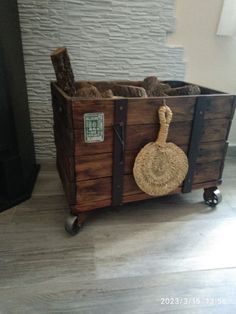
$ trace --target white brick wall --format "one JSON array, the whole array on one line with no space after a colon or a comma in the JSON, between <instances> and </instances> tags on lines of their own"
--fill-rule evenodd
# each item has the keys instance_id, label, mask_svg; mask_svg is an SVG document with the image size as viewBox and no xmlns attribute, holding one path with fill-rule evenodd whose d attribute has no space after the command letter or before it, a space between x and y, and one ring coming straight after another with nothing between
<instances>
[{"instance_id":1,"label":"white brick wall","mask_svg":"<svg viewBox=\"0 0 236 314\"><path fill-rule=\"evenodd\" d=\"M165 43L167 33L174 31L174 0L122 0L18 0L22 34L28 92L32 124L35 140L37 158L49 158L55 156L55 151L52 127L52 115L50 95L50 80L54 79L53 69L50 60L50 53L55 47L66 46L69 51L76 79L141 79L149 75L156 75L162 79L184 79L183 49L167 47Z\"/></svg>"}]
</instances>

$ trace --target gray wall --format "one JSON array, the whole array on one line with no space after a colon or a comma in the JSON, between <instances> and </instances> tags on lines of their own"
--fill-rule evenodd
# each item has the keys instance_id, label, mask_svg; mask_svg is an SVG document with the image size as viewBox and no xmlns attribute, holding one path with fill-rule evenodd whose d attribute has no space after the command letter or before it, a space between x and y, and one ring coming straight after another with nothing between
<instances>
[{"instance_id":1,"label":"gray wall","mask_svg":"<svg viewBox=\"0 0 236 314\"><path fill-rule=\"evenodd\" d=\"M50 61L50 53L55 47L66 46L71 56L72 65L77 79L141 79L149 75L157 75L162 79L184 79L183 49L179 47L168 47L165 43L167 34L174 31L174 0L142 0L128 1L116 0L48 0L18 0L22 34L28 92L32 124L35 139L37 158L50 158L55 156L52 126L52 115L49 83L54 77L53 71Z\"/></svg>"}]
</instances>

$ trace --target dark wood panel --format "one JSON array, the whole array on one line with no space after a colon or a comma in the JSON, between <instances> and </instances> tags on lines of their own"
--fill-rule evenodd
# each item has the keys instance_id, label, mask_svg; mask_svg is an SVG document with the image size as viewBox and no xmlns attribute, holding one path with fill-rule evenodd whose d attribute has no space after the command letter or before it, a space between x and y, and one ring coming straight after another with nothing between
<instances>
[{"instance_id":1,"label":"dark wood panel","mask_svg":"<svg viewBox=\"0 0 236 314\"><path fill-rule=\"evenodd\" d=\"M112 176L112 171L113 153L104 153L106 154L101 154L85 156L81 156L76 158L76 175L77 181L81 181L86 180ZM225 146L225 142L223 141L221 142L205 143L201 143L200 146L199 157L198 155L197 163L210 162L223 159ZM135 158L138 153L138 149L134 151L126 151L125 158L125 174L131 174ZM187 145L180 147L187 153Z\"/></svg>"},{"instance_id":2,"label":"dark wood panel","mask_svg":"<svg viewBox=\"0 0 236 314\"><path fill-rule=\"evenodd\" d=\"M221 141L219 142L201 143L200 142L199 150L199 154L197 159L197 163L205 163L218 160L223 160L224 156L225 148L226 144L225 141Z\"/></svg>"},{"instance_id":3,"label":"dark wood panel","mask_svg":"<svg viewBox=\"0 0 236 314\"><path fill-rule=\"evenodd\" d=\"M74 138L73 131L66 128L61 124L62 125L58 124L54 119L55 124L54 125L54 134L55 144L58 150L59 149L64 150L67 156L73 156L74 154Z\"/></svg>"},{"instance_id":4,"label":"dark wood panel","mask_svg":"<svg viewBox=\"0 0 236 314\"><path fill-rule=\"evenodd\" d=\"M113 153L104 153L106 154L101 154L85 156L81 156L76 158L76 177L77 181L81 181L86 180L112 176Z\"/></svg>"},{"instance_id":5,"label":"dark wood panel","mask_svg":"<svg viewBox=\"0 0 236 314\"><path fill-rule=\"evenodd\" d=\"M139 194L134 193L132 194L130 194L124 195L123 199L124 203L134 202L143 200L152 199L156 199L154 198L158 199L158 197L154 197L146 194L144 193L137 193ZM176 194L181 192L181 187L173 191L168 194L169 195Z\"/></svg>"},{"instance_id":6,"label":"dark wood panel","mask_svg":"<svg viewBox=\"0 0 236 314\"><path fill-rule=\"evenodd\" d=\"M113 99L95 99L93 100L82 100L74 101L73 104L73 112L74 128L76 129L83 128L84 126L84 114L87 113L93 113L100 112L104 113L104 120L105 126L111 126L115 123L113 123L114 117L114 104L115 100Z\"/></svg>"},{"instance_id":7,"label":"dark wood panel","mask_svg":"<svg viewBox=\"0 0 236 314\"><path fill-rule=\"evenodd\" d=\"M89 206L88 204L93 203L97 201L109 200L108 204L107 206L111 205L111 197L112 181L112 177L111 177L97 179L77 182L77 201L78 205ZM197 165L194 177L193 183L196 184L212 181L217 181L219 178L221 165L221 161L215 161L215 162L200 164ZM136 184L134 179L132 175L124 175L124 190L123 194L124 198L124 202L126 196L141 194L145 194L147 199L151 197L141 191Z\"/></svg>"},{"instance_id":8,"label":"dark wood panel","mask_svg":"<svg viewBox=\"0 0 236 314\"><path fill-rule=\"evenodd\" d=\"M133 99L129 99L128 106L128 110L127 123L128 125L149 124L156 124L159 122L158 111L160 106L163 105L163 98L159 97L160 98L153 98ZM191 121L193 118L194 106L196 101L196 97L181 98L179 97L167 97L167 104L171 109L173 113L173 122L184 121Z\"/></svg>"},{"instance_id":9,"label":"dark wood panel","mask_svg":"<svg viewBox=\"0 0 236 314\"><path fill-rule=\"evenodd\" d=\"M200 150L199 155L197 159L197 163L199 164L204 163L208 163L220 160L221 162L222 160L224 155L225 147L225 142L223 141L221 142L205 143L201 143L200 146ZM138 152L139 151L127 151L126 153L125 166L125 174L129 174L133 172L132 171L134 163L135 158ZM187 150L187 146L180 146L186 154Z\"/></svg>"},{"instance_id":10,"label":"dark wood panel","mask_svg":"<svg viewBox=\"0 0 236 314\"><path fill-rule=\"evenodd\" d=\"M75 155L78 156L94 155L104 153L113 153L113 131L112 127L106 127L105 130L105 137L104 142L96 143L88 143L90 144L84 142L84 129L75 130ZM126 150L139 150L147 143L155 140L157 136L159 129L159 125L132 125L127 126L126 141ZM205 120L205 125L202 131L202 137L201 142L209 142L225 140L227 135L227 130L230 120L226 119L217 119L213 120ZM171 124L169 130L168 141L180 146L183 145L188 145L191 129L192 123L190 120L185 122L176 122Z\"/></svg>"},{"instance_id":11,"label":"dark wood panel","mask_svg":"<svg viewBox=\"0 0 236 314\"><path fill-rule=\"evenodd\" d=\"M156 140L159 130L160 126L155 124L153 125L142 125L128 126L127 130L126 145L126 150L139 150L148 143ZM187 145L189 141L190 134L191 128L191 120L186 122L181 122L173 123L170 125L168 138L168 142L172 142L178 145Z\"/></svg>"},{"instance_id":12,"label":"dark wood panel","mask_svg":"<svg viewBox=\"0 0 236 314\"><path fill-rule=\"evenodd\" d=\"M144 193L141 193L137 194L125 195L123 198L124 203L134 202L135 201L140 201L150 199L154 199L154 198L158 199L157 197L153 197L148 195ZM215 186L219 186L221 183L220 181L216 180L215 181L211 181L199 183L193 184L192 189L200 189L207 188ZM169 195L180 193L182 189L181 187L180 187L168 194ZM107 204L106 206L108 206Z\"/></svg>"},{"instance_id":13,"label":"dark wood panel","mask_svg":"<svg viewBox=\"0 0 236 314\"><path fill-rule=\"evenodd\" d=\"M65 163L65 161L63 157L60 153L60 151L58 151L57 154L57 166L58 170L62 183L65 193L69 205L76 204L76 184L74 180L72 182L70 179L66 170Z\"/></svg>"},{"instance_id":14,"label":"dark wood panel","mask_svg":"<svg viewBox=\"0 0 236 314\"><path fill-rule=\"evenodd\" d=\"M92 180L84 181L77 182L77 203L80 204L88 203L96 201L107 200L108 198L111 202L112 184L112 177L109 177L105 178L101 178Z\"/></svg>"},{"instance_id":15,"label":"dark wood panel","mask_svg":"<svg viewBox=\"0 0 236 314\"><path fill-rule=\"evenodd\" d=\"M84 142L84 129L75 130L75 144L76 142L75 150L75 154L78 156L92 155L104 153L113 153L113 131L112 127L106 127L105 130L104 142L96 143L91 143L89 144ZM137 126L127 126L126 141L126 150L137 150L142 148L147 143L155 140L159 129L159 125L143 125ZM179 145L188 143L191 127L191 122L182 122L180 123L172 123L169 132L168 141L173 142Z\"/></svg>"},{"instance_id":16,"label":"dark wood panel","mask_svg":"<svg viewBox=\"0 0 236 314\"><path fill-rule=\"evenodd\" d=\"M220 160L215 161L210 163L207 163L197 164L193 180L194 185L195 184L201 182L205 182L211 180L211 181L220 179L220 173L222 161Z\"/></svg>"},{"instance_id":17,"label":"dark wood panel","mask_svg":"<svg viewBox=\"0 0 236 314\"><path fill-rule=\"evenodd\" d=\"M203 182L212 181L219 179L220 171L221 161L216 161L209 163L197 164L193 182L195 184ZM125 175L124 178L124 196L134 194L143 193L138 187L135 182L133 175Z\"/></svg>"},{"instance_id":18,"label":"dark wood panel","mask_svg":"<svg viewBox=\"0 0 236 314\"><path fill-rule=\"evenodd\" d=\"M66 176L69 181L74 182L76 181L75 172L75 168L74 157L72 156L68 156L66 153L66 151L60 148L57 148L57 155L60 159L65 173L66 173Z\"/></svg>"},{"instance_id":19,"label":"dark wood panel","mask_svg":"<svg viewBox=\"0 0 236 314\"><path fill-rule=\"evenodd\" d=\"M55 118L64 126L71 129L73 128L73 123L72 118L73 120L72 111L72 102L70 98L54 83L51 83L52 104L54 117Z\"/></svg>"},{"instance_id":20,"label":"dark wood panel","mask_svg":"<svg viewBox=\"0 0 236 314\"><path fill-rule=\"evenodd\" d=\"M158 113L158 109L163 103L163 97L157 97L155 98L128 98L128 108L127 125L151 124L155 124L159 122ZM102 100L82 100L73 102L73 112L74 128L83 128L83 114L90 112L104 112L105 120L105 126L112 126L113 124L114 105L115 99L104 99ZM173 122L190 121L193 119L193 114L197 96L184 96L182 97L166 97L167 103L173 112ZM208 106L207 104L205 119L213 119L230 118L232 109L233 96L225 95L213 95L215 96L209 96Z\"/></svg>"},{"instance_id":21,"label":"dark wood panel","mask_svg":"<svg viewBox=\"0 0 236 314\"><path fill-rule=\"evenodd\" d=\"M225 118L229 119L232 118L232 108L234 96L224 95L216 95L212 96L210 95L205 97L209 98L208 99L208 105L207 103L204 119L220 119Z\"/></svg>"},{"instance_id":22,"label":"dark wood panel","mask_svg":"<svg viewBox=\"0 0 236 314\"><path fill-rule=\"evenodd\" d=\"M76 202L78 203L73 207L72 211L75 215L76 214L80 212L83 212L92 210L102 208L111 206L111 199L104 199L106 200L92 201L87 201L83 203Z\"/></svg>"},{"instance_id":23,"label":"dark wood panel","mask_svg":"<svg viewBox=\"0 0 236 314\"><path fill-rule=\"evenodd\" d=\"M158 123L159 120L158 115L158 111L159 107L163 104L163 98L129 98L128 103L128 108L127 125L146 124ZM115 123L113 122L114 106L114 100L104 100L81 100L73 103L74 128L83 128L84 123L83 120L83 115L88 112L104 112L105 120L105 127L111 126ZM172 97L168 99L168 104L174 112L173 122L178 121L191 121L193 116L194 106L196 98L190 97L183 100L178 98Z\"/></svg>"},{"instance_id":24,"label":"dark wood panel","mask_svg":"<svg viewBox=\"0 0 236 314\"><path fill-rule=\"evenodd\" d=\"M204 127L202 131L202 135L201 142L207 143L205 142L211 142L223 140L226 140L228 127L230 124L230 120L226 119L216 119L214 120L205 120L204 123Z\"/></svg>"},{"instance_id":25,"label":"dark wood panel","mask_svg":"<svg viewBox=\"0 0 236 314\"><path fill-rule=\"evenodd\" d=\"M104 133L104 142L90 143L85 143L84 138L84 129L75 130L75 155L78 156L94 155L104 153L110 152L110 154L113 150L113 128L111 127L106 127Z\"/></svg>"},{"instance_id":26,"label":"dark wood panel","mask_svg":"<svg viewBox=\"0 0 236 314\"><path fill-rule=\"evenodd\" d=\"M76 192L75 176L74 163L74 136L72 128L72 123L71 104L70 100L53 82L51 85L54 120L54 134L55 142L57 150L57 166L59 174L60 175L64 190L69 204L75 204L76 198L75 196Z\"/></svg>"},{"instance_id":27,"label":"dark wood panel","mask_svg":"<svg viewBox=\"0 0 236 314\"><path fill-rule=\"evenodd\" d=\"M111 206L111 199L107 199L105 200L93 201L89 201L83 204L78 204L73 207L73 213L75 213L87 211L100 208ZM128 203L136 201L140 201L155 198L144 193L141 193L137 194L127 195L123 197L123 201L124 203ZM216 180L214 181L209 181L201 183L193 184L192 189L200 189L207 188L215 186L219 186L221 183L221 181ZM179 193L181 192L181 188L177 188L176 190L170 193L169 194L169 195ZM158 200L157 196L156 199Z\"/></svg>"}]
</instances>

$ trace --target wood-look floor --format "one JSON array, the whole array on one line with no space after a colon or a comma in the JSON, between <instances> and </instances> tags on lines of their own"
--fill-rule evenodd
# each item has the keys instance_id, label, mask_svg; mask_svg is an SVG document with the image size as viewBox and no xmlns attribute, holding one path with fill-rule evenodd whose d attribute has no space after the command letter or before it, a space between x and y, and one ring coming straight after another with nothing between
<instances>
[{"instance_id":1,"label":"wood-look floor","mask_svg":"<svg viewBox=\"0 0 236 314\"><path fill-rule=\"evenodd\" d=\"M224 173L224 182L221 188L224 201L215 209L210 209L202 202L202 190L183 195L176 195L130 205L117 209L99 210L91 215L80 234L72 237L65 233L63 227L67 206L54 164L43 164L32 198L19 206L0 214L0 314L57 313L94 313L98 314L115 313L143 314L154 313L214 313L236 313L236 158L228 157Z\"/></svg>"}]
</instances>

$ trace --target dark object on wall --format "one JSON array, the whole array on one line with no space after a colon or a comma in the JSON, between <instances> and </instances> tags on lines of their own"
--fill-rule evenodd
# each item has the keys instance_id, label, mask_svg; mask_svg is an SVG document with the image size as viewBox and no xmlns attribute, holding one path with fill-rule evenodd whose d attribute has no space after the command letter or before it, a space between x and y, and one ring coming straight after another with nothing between
<instances>
[{"instance_id":1,"label":"dark object on wall","mask_svg":"<svg viewBox=\"0 0 236 314\"><path fill-rule=\"evenodd\" d=\"M39 167L36 165L33 138L31 130L25 79L20 29L17 5L17 0L0 1L0 90L0 211L7 209L30 197Z\"/></svg>"},{"instance_id":2,"label":"dark object on wall","mask_svg":"<svg viewBox=\"0 0 236 314\"><path fill-rule=\"evenodd\" d=\"M173 113L173 120L169 130L168 141L172 142L181 147L188 156L189 164L189 171L185 180L173 193L189 192L193 189L204 189L204 200L209 206L214 206L222 199L217 186L221 184L228 135L236 104L234 96L199 86L202 95L172 96L145 98L99 99L83 99L75 97L66 97L65 93L55 83L51 83L52 101L54 116L54 131L57 150L57 165L70 208L71 214L66 222L66 230L72 234L77 233L84 219L84 212L99 208L153 198L140 190L136 184L132 174L135 157L142 147L149 142L154 141L159 128L157 112L165 98ZM177 81L166 81L172 88L184 87L188 83ZM126 82L126 85L137 86L135 82L130 83ZM101 82L101 86L109 87L108 83ZM98 81L92 84L98 86ZM123 84L118 80L116 84ZM102 121L99 125L98 121Z\"/></svg>"}]
</instances>

